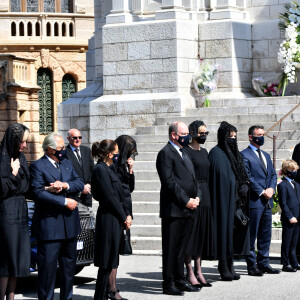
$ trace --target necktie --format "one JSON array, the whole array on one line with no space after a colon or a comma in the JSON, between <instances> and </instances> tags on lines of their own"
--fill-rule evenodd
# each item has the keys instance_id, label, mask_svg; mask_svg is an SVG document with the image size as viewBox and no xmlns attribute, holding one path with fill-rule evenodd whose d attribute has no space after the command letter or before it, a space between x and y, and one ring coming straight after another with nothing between
<instances>
[{"instance_id":1,"label":"necktie","mask_svg":"<svg viewBox=\"0 0 300 300\"><path fill-rule=\"evenodd\" d=\"M291 182L294 189L295 189L295 181L293 179Z\"/></svg>"},{"instance_id":2,"label":"necktie","mask_svg":"<svg viewBox=\"0 0 300 300\"><path fill-rule=\"evenodd\" d=\"M258 152L259 158L262 163L263 166L265 171L267 171L265 163L262 156L261 151L260 149L255 150Z\"/></svg>"},{"instance_id":3,"label":"necktie","mask_svg":"<svg viewBox=\"0 0 300 300\"><path fill-rule=\"evenodd\" d=\"M180 151L182 155L181 156L184 161L184 153L181 147L179 150Z\"/></svg>"},{"instance_id":4,"label":"necktie","mask_svg":"<svg viewBox=\"0 0 300 300\"><path fill-rule=\"evenodd\" d=\"M60 172L60 167L58 162L55 162L55 165L59 172Z\"/></svg>"},{"instance_id":5,"label":"necktie","mask_svg":"<svg viewBox=\"0 0 300 300\"><path fill-rule=\"evenodd\" d=\"M75 151L77 158L80 164L82 164L82 160L80 154L79 153L79 149L77 148L76 147Z\"/></svg>"}]
</instances>

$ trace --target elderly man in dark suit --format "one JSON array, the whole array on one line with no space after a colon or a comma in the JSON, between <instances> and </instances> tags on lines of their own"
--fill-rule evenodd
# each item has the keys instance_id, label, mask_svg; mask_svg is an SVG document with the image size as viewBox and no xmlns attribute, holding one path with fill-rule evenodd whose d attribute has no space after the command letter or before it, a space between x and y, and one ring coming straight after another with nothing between
<instances>
[{"instance_id":1,"label":"elderly man in dark suit","mask_svg":"<svg viewBox=\"0 0 300 300\"><path fill-rule=\"evenodd\" d=\"M90 148L81 145L82 137L80 131L76 129L69 129L67 138L70 144L67 147L67 158L71 161L76 172L84 182L84 189L80 192L76 198L77 201L87 206L92 207L92 203L91 186L90 184L91 180L91 176L92 170L94 166L94 161L92 157Z\"/></svg>"},{"instance_id":2,"label":"elderly man in dark suit","mask_svg":"<svg viewBox=\"0 0 300 300\"><path fill-rule=\"evenodd\" d=\"M201 193L195 177L194 168L188 154L184 151L183 147L189 144L189 133L188 126L182 122L174 122L169 127L169 142L158 154L156 164L161 183L160 200L160 216L162 220L162 240L163 262L163 293L171 295L183 295L184 291L193 292L201 290L191 285L184 277L184 265L185 249L193 223L192 214L199 204L200 195Z\"/></svg>"},{"instance_id":3,"label":"elderly man in dark suit","mask_svg":"<svg viewBox=\"0 0 300 300\"><path fill-rule=\"evenodd\" d=\"M49 299L53 299L56 277L57 261L59 262L60 268L60 300L66 300L72 299L73 280L76 263L76 256L77 236L81 231L77 203L73 197L84 189L84 184L82 179L78 176L69 160L65 159L66 155L66 150L64 145L64 141L61 135L57 133L51 133L45 138L42 146L45 153L43 157L32 163L30 167L31 179L31 186L36 206L33 221L33 230L38 242L37 248L38 276L38 297L40 300Z\"/></svg>"},{"instance_id":4,"label":"elderly man in dark suit","mask_svg":"<svg viewBox=\"0 0 300 300\"><path fill-rule=\"evenodd\" d=\"M261 276L265 273L273 274L277 274L281 271L272 268L269 264L269 250L271 241L272 227L272 220L273 194L275 193L277 181L277 176L272 164L272 162L269 154L259 148L264 144L264 127L259 125L255 125L250 127L248 132L249 136L250 145L241 152L246 168L250 182L250 199L249 203L250 211L250 256L246 259L248 270L248 274L252 276ZM258 252L256 258L255 247L255 241L257 238L257 248Z\"/></svg>"}]
</instances>

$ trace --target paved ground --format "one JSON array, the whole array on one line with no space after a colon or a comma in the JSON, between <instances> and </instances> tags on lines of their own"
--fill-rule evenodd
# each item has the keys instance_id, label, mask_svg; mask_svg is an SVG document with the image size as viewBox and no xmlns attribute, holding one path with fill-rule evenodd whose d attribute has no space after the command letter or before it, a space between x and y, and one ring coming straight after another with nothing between
<instances>
[{"instance_id":1,"label":"paved ground","mask_svg":"<svg viewBox=\"0 0 300 300\"><path fill-rule=\"evenodd\" d=\"M129 256L121 257L120 265L118 275L118 287L122 292L123 297L130 299L146 300L191 299L279 299L300 299L300 270L296 273L281 273L278 275L272 275L266 274L262 277L252 277L247 275L245 261L236 261L236 269L241 276L240 281L226 282L221 281L216 268L217 264L215 261L207 261L203 262L203 269L207 278L214 285L210 288L203 288L199 293L187 293L182 297L173 297L162 294L161 283L161 256L140 256L135 255ZM75 278L74 285L74 293L73 300L78 300L93 299L93 295L95 286L95 280L97 272L97 268L92 266L84 268ZM16 299L37 299L36 289L37 287L37 277L35 273L28 278L19 281ZM272 261L271 265L276 268L282 268L278 261ZM59 289L55 289L55 299L59 299Z\"/></svg>"}]
</instances>

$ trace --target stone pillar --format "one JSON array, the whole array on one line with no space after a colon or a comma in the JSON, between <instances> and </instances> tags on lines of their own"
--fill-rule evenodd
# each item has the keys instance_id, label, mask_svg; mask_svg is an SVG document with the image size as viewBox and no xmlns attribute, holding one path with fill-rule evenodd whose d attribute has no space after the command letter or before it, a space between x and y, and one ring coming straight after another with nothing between
<instances>
[{"instance_id":1,"label":"stone pillar","mask_svg":"<svg viewBox=\"0 0 300 300\"><path fill-rule=\"evenodd\" d=\"M245 3L243 2L247 0L211 0L211 6L212 10L210 14L210 18L211 20L232 19L247 19L249 18L249 14L245 11L244 12Z\"/></svg>"},{"instance_id":2,"label":"stone pillar","mask_svg":"<svg viewBox=\"0 0 300 300\"><path fill-rule=\"evenodd\" d=\"M212 21L201 23L199 23L199 53L200 57L208 60L215 64L219 65L218 88L210 97L221 97L226 98L226 92L229 98L230 94L241 95L242 97L244 92L250 92L252 88L251 84L252 74L251 24L243 21L243 22L228 20L222 21Z\"/></svg>"},{"instance_id":3,"label":"stone pillar","mask_svg":"<svg viewBox=\"0 0 300 300\"><path fill-rule=\"evenodd\" d=\"M109 15L108 14L106 18L106 22L107 24L120 23L125 23L132 22L133 20L132 14L130 14L129 5L129 0L112 0L112 9Z\"/></svg>"}]
</instances>

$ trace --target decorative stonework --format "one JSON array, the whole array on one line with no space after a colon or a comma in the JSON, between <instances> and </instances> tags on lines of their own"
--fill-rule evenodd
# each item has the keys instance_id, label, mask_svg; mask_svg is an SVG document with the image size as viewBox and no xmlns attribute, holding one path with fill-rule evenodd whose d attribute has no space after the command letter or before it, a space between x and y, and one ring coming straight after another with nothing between
<instances>
[{"instance_id":1,"label":"decorative stonework","mask_svg":"<svg viewBox=\"0 0 300 300\"><path fill-rule=\"evenodd\" d=\"M50 52L49 49L42 49L41 52L41 58L42 66L43 68L47 68L49 65L49 56Z\"/></svg>"}]
</instances>

